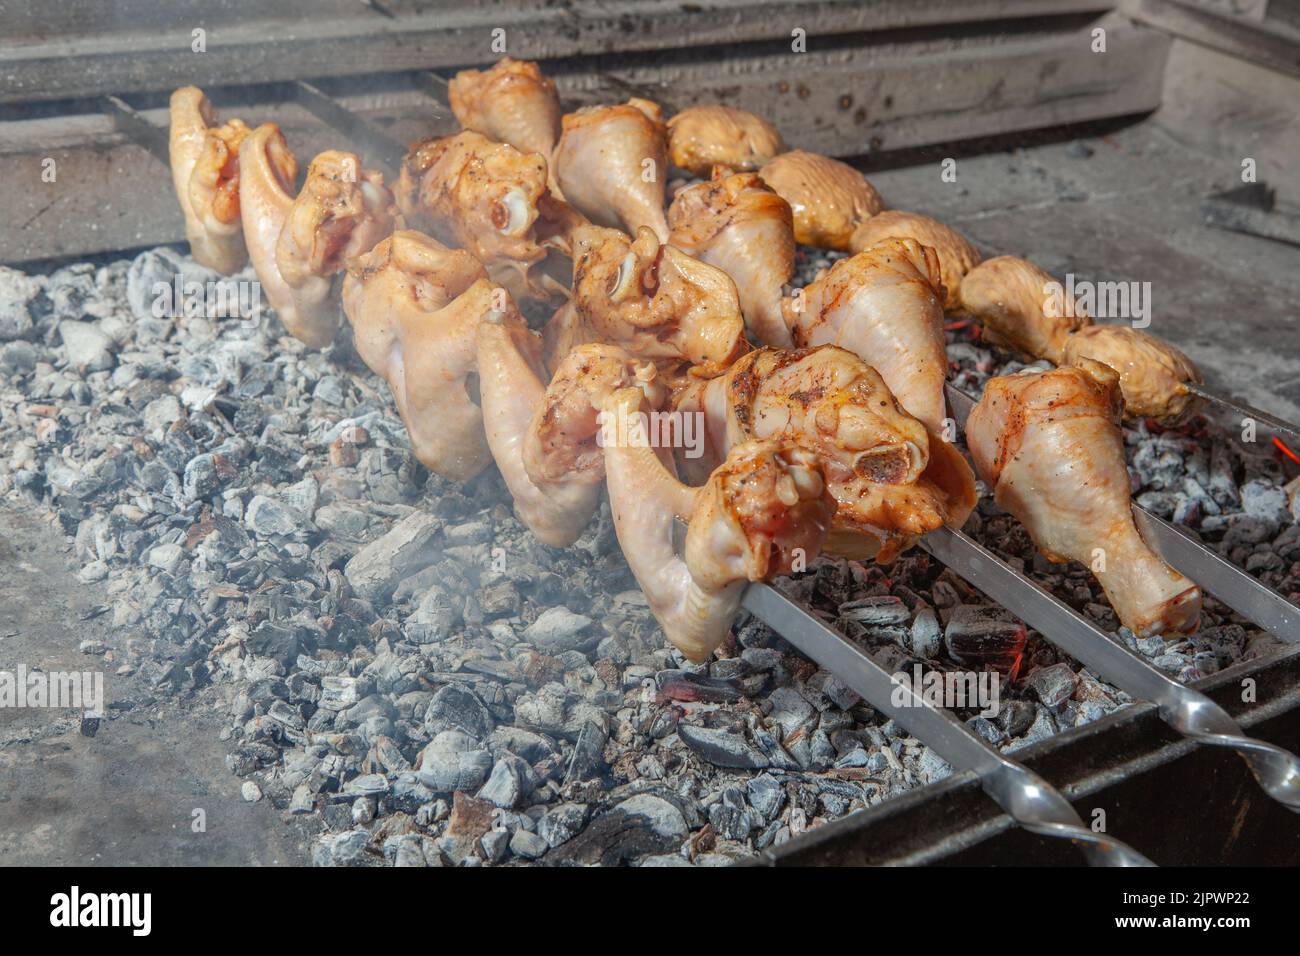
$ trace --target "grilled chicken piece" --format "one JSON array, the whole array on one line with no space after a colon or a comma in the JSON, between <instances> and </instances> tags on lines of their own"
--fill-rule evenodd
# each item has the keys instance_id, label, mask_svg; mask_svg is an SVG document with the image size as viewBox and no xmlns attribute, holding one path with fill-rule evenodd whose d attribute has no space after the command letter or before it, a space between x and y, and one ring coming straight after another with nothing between
<instances>
[{"instance_id":1,"label":"grilled chicken piece","mask_svg":"<svg viewBox=\"0 0 1300 956\"><path fill-rule=\"evenodd\" d=\"M288 332L312 348L323 348L333 341L339 322L337 303L330 297L331 283L327 277L315 276L302 279L297 286L291 285L280 271L277 253L280 236L294 206L293 188L299 168L277 124L266 123L254 130L243 142L240 152L240 206L246 246L263 291Z\"/></svg>"},{"instance_id":2,"label":"grilled chicken piece","mask_svg":"<svg viewBox=\"0 0 1300 956\"><path fill-rule=\"evenodd\" d=\"M984 262L971 269L960 282L960 306L982 324L985 338L993 343L1010 346L1035 358L1043 358L1060 365L1066 336L1092 323L1092 318L1071 298L1067 298L1064 287L1044 271L1026 260L1012 256L999 256Z\"/></svg>"},{"instance_id":3,"label":"grilled chicken piece","mask_svg":"<svg viewBox=\"0 0 1300 956\"><path fill-rule=\"evenodd\" d=\"M888 238L913 239L934 249L938 257L941 277L945 290L944 311L954 311L960 307L959 289L963 276L981 261L980 253L964 236L939 221L920 214L887 209L878 213L861 224L851 237L850 246L853 252L860 252Z\"/></svg>"},{"instance_id":4,"label":"grilled chicken piece","mask_svg":"<svg viewBox=\"0 0 1300 956\"><path fill-rule=\"evenodd\" d=\"M547 270L547 256L553 250L563 254L569 245L568 230L582 220L563 203L546 194L547 164L542 156L489 140L478 132L466 131L453 136L414 144L404 161L395 193L407 227L423 229L440 241L468 249L513 296L546 299L562 294L565 288Z\"/></svg>"},{"instance_id":5,"label":"grilled chicken piece","mask_svg":"<svg viewBox=\"0 0 1300 956\"><path fill-rule=\"evenodd\" d=\"M759 174L792 208L796 242L848 252L852 235L862 222L881 211L882 203L875 189L859 171L836 160L800 149L780 154L763 165Z\"/></svg>"},{"instance_id":6,"label":"grilled chicken piece","mask_svg":"<svg viewBox=\"0 0 1300 956\"><path fill-rule=\"evenodd\" d=\"M736 284L721 270L696 259L672 245L661 244L651 229L643 227L634 241L620 231L585 225L574 232L574 270L572 308L561 308L547 330L547 363L552 369L573 345L589 342L617 343L637 357L666 362L687 361L704 367L701 372L724 367L747 349Z\"/></svg>"},{"instance_id":7,"label":"grilled chicken piece","mask_svg":"<svg viewBox=\"0 0 1300 956\"><path fill-rule=\"evenodd\" d=\"M756 170L786 148L780 133L767 121L747 111L721 105L702 105L686 108L667 121L668 153L673 165L701 178L709 178L714 166L719 165L738 171Z\"/></svg>"},{"instance_id":8,"label":"grilled chicken piece","mask_svg":"<svg viewBox=\"0 0 1300 956\"><path fill-rule=\"evenodd\" d=\"M454 114L464 128L481 134L494 141L508 144L523 153L536 153L548 160L560 136L561 110L555 82L544 76L535 62L516 60L506 55L487 71L465 70L458 72L448 85L449 103Z\"/></svg>"},{"instance_id":9,"label":"grilled chicken piece","mask_svg":"<svg viewBox=\"0 0 1300 956\"><path fill-rule=\"evenodd\" d=\"M578 346L562 360L545 391L544 401L537 411L524 443L524 466L532 480L540 484L580 471L604 474L604 444L611 434L616 438L619 433L603 426L600 416L605 401L613 392L626 387L639 387L652 409L662 408L668 397L668 389L653 363L633 356L625 350L616 346L595 343Z\"/></svg>"},{"instance_id":10,"label":"grilled chicken piece","mask_svg":"<svg viewBox=\"0 0 1300 956\"><path fill-rule=\"evenodd\" d=\"M385 187L382 173L363 169L358 154L330 149L317 155L310 164L304 185L291 204L275 248L276 268L296 303L303 303L304 311L328 300L328 314L302 330L289 330L312 345L323 346L334 338L338 315L332 295L334 277L391 232L396 213L391 192Z\"/></svg>"},{"instance_id":11,"label":"grilled chicken piece","mask_svg":"<svg viewBox=\"0 0 1300 956\"><path fill-rule=\"evenodd\" d=\"M839 345L862 357L876 369L905 409L935 434L942 434L946 407L943 390L947 369L940 276L935 251L911 239L887 239L852 257L840 260L799 295L784 301L785 314L796 344L801 347L825 344Z\"/></svg>"},{"instance_id":12,"label":"grilled chicken piece","mask_svg":"<svg viewBox=\"0 0 1300 956\"><path fill-rule=\"evenodd\" d=\"M967 442L980 475L994 490L996 503L1022 521L1046 558L1059 563L1074 559L1091 568L1123 624L1140 636L1186 633L1196 628L1202 599L1197 585L1167 565L1142 538L1133 520L1122 436L1118 424L1122 406L1117 374L1110 367L1083 358L1080 365L991 379L966 425Z\"/></svg>"},{"instance_id":13,"label":"grilled chicken piece","mask_svg":"<svg viewBox=\"0 0 1300 956\"><path fill-rule=\"evenodd\" d=\"M328 150L313 160L302 190L294 198L289 192L296 174L296 163L275 123L262 125L247 138L241 152L241 201L246 242L260 282L286 330L310 347L322 348L332 343L341 319L334 292L334 277L391 230L394 214L392 199L380 173L363 170L355 153Z\"/></svg>"},{"instance_id":14,"label":"grilled chicken piece","mask_svg":"<svg viewBox=\"0 0 1300 956\"><path fill-rule=\"evenodd\" d=\"M704 661L727 636L746 583L789 572L798 559L811 560L818 553L834 513L834 499L828 494L817 457L791 444L774 441L744 442L736 446L700 489L682 485L645 438L628 440L605 447L607 480L614 523L621 548L667 638L691 661ZM604 403L605 414L627 421L649 408L639 387L615 391ZM673 527L676 516L689 521L683 557L673 548Z\"/></svg>"},{"instance_id":15,"label":"grilled chicken piece","mask_svg":"<svg viewBox=\"0 0 1300 956\"><path fill-rule=\"evenodd\" d=\"M626 104L588 107L562 117L563 132L554 154L555 176L566 200L597 224L624 229L633 235L642 227L648 227L665 243L669 232L664 214L667 159L665 132L660 106L650 101L633 97Z\"/></svg>"},{"instance_id":16,"label":"grilled chicken piece","mask_svg":"<svg viewBox=\"0 0 1300 956\"><path fill-rule=\"evenodd\" d=\"M664 389L655 382L655 368L614 346L584 345L572 352L562 363L550 385L544 385L540 338L513 315L483 321L478 330L478 359L480 394L489 447L514 501L516 513L542 542L553 547L567 547L581 535L598 505L605 473L599 416L605 398L619 388L637 386L654 396L652 404L662 404Z\"/></svg>"},{"instance_id":17,"label":"grilled chicken piece","mask_svg":"<svg viewBox=\"0 0 1300 956\"><path fill-rule=\"evenodd\" d=\"M697 184L678 192L669 210L670 242L704 262L724 270L736 283L746 327L759 342L778 347L790 347L792 340L781 309L782 288L795 275L795 248L790 205L753 173L718 174L710 182Z\"/></svg>"},{"instance_id":18,"label":"grilled chicken piece","mask_svg":"<svg viewBox=\"0 0 1300 956\"><path fill-rule=\"evenodd\" d=\"M193 258L201 264L227 275L238 271L247 260L239 202L239 150L250 129L241 120L233 119L218 125L215 112L206 96L196 87L188 86L175 90L170 99L169 155L174 187L184 218L186 233Z\"/></svg>"},{"instance_id":19,"label":"grilled chicken piece","mask_svg":"<svg viewBox=\"0 0 1300 956\"><path fill-rule=\"evenodd\" d=\"M1186 382L1201 383L1203 379L1191 360L1178 349L1162 340L1130 327L1114 325L1098 326L1084 327L1066 338L1063 353L1063 364L1078 365L1081 359L1091 359L1109 366L1118 373L1126 414L1138 417L1151 417L1163 422L1170 422L1181 417L1195 402L1195 397L1186 387Z\"/></svg>"},{"instance_id":20,"label":"grilled chicken piece","mask_svg":"<svg viewBox=\"0 0 1300 956\"><path fill-rule=\"evenodd\" d=\"M504 291L489 281L481 265L464 251L448 249L435 240L415 231L398 231L350 264L343 286L343 308L355 331L358 352L369 366L388 381L417 458L432 471L445 478L463 482L477 473L490 461L480 409L469 393L469 379L475 368L478 324L486 319L515 317L515 306Z\"/></svg>"},{"instance_id":21,"label":"grilled chicken piece","mask_svg":"<svg viewBox=\"0 0 1300 956\"><path fill-rule=\"evenodd\" d=\"M690 382L673 397L678 412L702 414L705 424L704 456L681 459L688 477L699 481L738 443L755 438L792 442L816 454L824 466L827 484L838 505L827 550L850 552L855 557L873 557L885 564L925 533L945 524L961 528L975 503L974 476L961 454L938 436L928 435L924 425L902 410L878 373L857 355L830 345L798 350L761 349L741 357L722 377Z\"/></svg>"}]
</instances>

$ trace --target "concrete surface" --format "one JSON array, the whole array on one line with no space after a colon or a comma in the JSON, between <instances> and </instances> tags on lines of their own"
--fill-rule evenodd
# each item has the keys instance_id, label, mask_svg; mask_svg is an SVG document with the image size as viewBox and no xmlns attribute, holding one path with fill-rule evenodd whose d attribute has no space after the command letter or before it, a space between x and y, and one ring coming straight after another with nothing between
<instances>
[{"instance_id":1,"label":"concrete surface","mask_svg":"<svg viewBox=\"0 0 1300 956\"><path fill-rule=\"evenodd\" d=\"M105 715L94 738L80 734L80 713L39 708L0 708L0 865L276 865L309 863L309 845L296 826L283 824L269 802L246 803L239 797L240 780L224 768L225 747L217 737L221 726L211 694L180 703L153 700L134 678L115 676L116 663L77 651L82 640L103 640L111 647L126 637L110 634L106 616L86 616L108 602L101 586L80 583L70 542L31 513L3 503L0 507L0 670L14 672L19 664L49 671L105 670ZM206 812L206 832L191 832L194 809Z\"/></svg>"}]
</instances>

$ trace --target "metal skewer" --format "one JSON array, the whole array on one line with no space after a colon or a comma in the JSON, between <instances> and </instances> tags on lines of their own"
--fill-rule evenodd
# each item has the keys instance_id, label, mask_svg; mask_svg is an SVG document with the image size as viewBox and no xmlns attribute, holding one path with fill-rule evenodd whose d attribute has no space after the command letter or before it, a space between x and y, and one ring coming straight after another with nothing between
<instances>
[{"instance_id":1,"label":"metal skewer","mask_svg":"<svg viewBox=\"0 0 1300 956\"><path fill-rule=\"evenodd\" d=\"M400 168L406 152L405 146L379 130L315 86L302 80L297 80L291 85L296 101L320 120L333 128L355 143L362 151L388 167L390 172L395 172Z\"/></svg>"},{"instance_id":2,"label":"metal skewer","mask_svg":"<svg viewBox=\"0 0 1300 956\"><path fill-rule=\"evenodd\" d=\"M1150 860L1120 840L1087 828L1069 802L1052 785L1031 770L1001 754L948 711L925 700L910 684L900 683L853 642L798 603L764 582L751 582L742 594L741 607L780 634L784 639L839 678L876 709L891 718L934 749L955 770L972 772L981 780L981 787L1019 826L1041 836L1072 840L1092 866L1156 866ZM678 554L683 550L687 524L679 517L673 524L673 545ZM893 702L900 691L906 695L901 706Z\"/></svg>"},{"instance_id":3,"label":"metal skewer","mask_svg":"<svg viewBox=\"0 0 1300 956\"><path fill-rule=\"evenodd\" d=\"M1194 580L1217 598L1250 621L1288 643L1300 643L1300 609L1275 591L1180 530L1134 503L1132 507L1138 529L1144 539L1157 550L1170 565ZM958 425L963 429L976 400L949 383L945 388L949 407Z\"/></svg>"},{"instance_id":4,"label":"metal skewer","mask_svg":"<svg viewBox=\"0 0 1300 956\"><path fill-rule=\"evenodd\" d=\"M1189 533L1133 504L1135 522L1142 537L1179 571L1198 583L1204 581L1213 582L1203 587L1241 615L1285 642L1300 643L1300 609L1267 585L1192 538Z\"/></svg>"},{"instance_id":5,"label":"metal skewer","mask_svg":"<svg viewBox=\"0 0 1300 956\"><path fill-rule=\"evenodd\" d=\"M1195 395L1230 408L1247 418L1257 421L1273 431L1282 433L1294 440L1300 440L1300 427L1260 409L1256 408L1221 391L1205 385L1191 382L1184 382L1186 389Z\"/></svg>"},{"instance_id":6,"label":"metal skewer","mask_svg":"<svg viewBox=\"0 0 1300 956\"><path fill-rule=\"evenodd\" d=\"M145 149L165 166L170 166L170 151L168 130L152 123L122 99L116 96L110 95L103 97L105 111L113 121L116 128L138 146Z\"/></svg>"},{"instance_id":7,"label":"metal skewer","mask_svg":"<svg viewBox=\"0 0 1300 956\"><path fill-rule=\"evenodd\" d=\"M1024 622L1039 631L1048 640L1131 695L1157 703L1161 718L1178 732L1201 743L1232 748L1244 759L1264 792L1288 808L1300 813L1300 759L1282 748L1248 736L1226 712L1206 696L1178 682L1136 656L1052 594L1015 571L982 546L960 532L944 527L925 535L920 545L996 602L1013 609Z\"/></svg>"},{"instance_id":8,"label":"metal skewer","mask_svg":"<svg viewBox=\"0 0 1300 956\"><path fill-rule=\"evenodd\" d=\"M813 660L837 676L875 708L897 722L937 752L952 768L974 772L986 794L1022 827L1039 835L1073 841L1092 866L1154 866L1150 860L1118 839L1086 827L1068 800L1038 774L1002 755L950 713L924 700L910 685L898 683L855 644L794 601L765 583L749 583L742 597L742 606ZM892 702L901 689L906 697L900 707Z\"/></svg>"},{"instance_id":9,"label":"metal skewer","mask_svg":"<svg viewBox=\"0 0 1300 956\"><path fill-rule=\"evenodd\" d=\"M1244 759L1264 792L1296 813L1300 811L1300 758L1277 746L1249 737L1224 710L1204 695L1176 681L1127 650L1064 602L1017 572L986 549L959 531L944 527L925 535L920 545L992 599L1011 609L1052 643L1133 696L1157 703L1162 719L1180 733L1200 742L1235 749ZM974 400L948 384L949 403L964 424ZM1184 543L1208 554L1213 553L1180 536Z\"/></svg>"}]
</instances>

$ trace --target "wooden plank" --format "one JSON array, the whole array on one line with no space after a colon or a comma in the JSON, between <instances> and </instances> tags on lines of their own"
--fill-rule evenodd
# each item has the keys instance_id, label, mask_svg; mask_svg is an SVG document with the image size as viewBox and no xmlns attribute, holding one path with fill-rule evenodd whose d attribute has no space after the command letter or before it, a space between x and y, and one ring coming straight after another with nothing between
<instances>
[{"instance_id":1,"label":"wooden plank","mask_svg":"<svg viewBox=\"0 0 1300 956\"><path fill-rule=\"evenodd\" d=\"M806 30L809 50L816 50L819 37L1031 17L1045 17L1105 11L1114 5L1104 0L848 0L701 0L695 3L582 0L562 7L536 0L504 7L476 0L454 6L418 4L396 20L375 15L359 2L348 8L328 1L322 15L306 14L302 0L292 0L272 7L282 19L235 18L244 3L217 4L206 38L206 52L193 53L191 30L201 23L198 5L187 0L180 7L190 18L153 2L148 8L116 5L110 28L90 35L63 35L59 30L91 26L106 15L85 4L54 4L66 15L34 37L0 47L0 104L171 89L188 81L202 85L279 81L458 66L495 60L493 30L504 29L507 52L519 58L542 59L765 41L789 43L794 28ZM37 28L45 3L19 3L17 33L6 33L12 39Z\"/></svg>"},{"instance_id":2,"label":"wooden plank","mask_svg":"<svg viewBox=\"0 0 1300 956\"><path fill-rule=\"evenodd\" d=\"M947 49L934 45L910 44L650 68L610 73L566 73L557 80L568 104L626 98L628 86L680 107L699 102L729 102L770 117L790 143L834 155L850 156L1149 111L1157 106L1168 38L1157 32L1119 23L1110 26L1108 54L1092 54L1086 31ZM116 134L107 118L86 116L56 145L54 119L0 125L0 179L13 187L0 193L0 221L22 225L0 231L0 262L109 250L181 238L180 218L163 167ZM345 104L401 142L451 132L456 126L445 110L415 91L342 98ZM257 123L275 117L302 160L341 140L292 103L263 103L224 112ZM40 183L40 158L57 157L59 184ZM163 110L143 111L160 126L167 121Z\"/></svg>"}]
</instances>

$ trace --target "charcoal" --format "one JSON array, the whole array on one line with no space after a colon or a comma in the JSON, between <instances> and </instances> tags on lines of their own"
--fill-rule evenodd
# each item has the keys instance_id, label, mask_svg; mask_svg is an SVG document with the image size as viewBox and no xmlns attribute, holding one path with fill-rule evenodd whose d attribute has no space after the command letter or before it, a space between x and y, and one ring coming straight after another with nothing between
<instances>
[{"instance_id":1,"label":"charcoal","mask_svg":"<svg viewBox=\"0 0 1300 956\"><path fill-rule=\"evenodd\" d=\"M480 749L472 737L458 730L448 730L439 733L422 752L416 774L418 781L436 792L475 791L486 781L493 763L491 756L486 750Z\"/></svg>"},{"instance_id":2,"label":"charcoal","mask_svg":"<svg viewBox=\"0 0 1300 956\"><path fill-rule=\"evenodd\" d=\"M792 688L780 688L769 695L768 699L772 707L768 717L770 723L780 728L781 736L785 738L791 736L809 724L814 716L814 708L802 695Z\"/></svg>"},{"instance_id":3,"label":"charcoal","mask_svg":"<svg viewBox=\"0 0 1300 956\"><path fill-rule=\"evenodd\" d=\"M748 802L760 816L763 822L770 823L780 811L786 800L786 793L777 780L768 774L761 774L750 779L746 785Z\"/></svg>"},{"instance_id":4,"label":"charcoal","mask_svg":"<svg viewBox=\"0 0 1300 956\"><path fill-rule=\"evenodd\" d=\"M916 615L912 622L909 634L909 646L912 653L920 659L929 660L937 656L942 645L942 633L936 613L932 608L922 608Z\"/></svg>"},{"instance_id":5,"label":"charcoal","mask_svg":"<svg viewBox=\"0 0 1300 956\"><path fill-rule=\"evenodd\" d=\"M678 735L699 757L715 766L745 769L760 769L768 766L770 762L764 754L747 741L743 735L730 731L683 725L678 728Z\"/></svg>"},{"instance_id":6,"label":"charcoal","mask_svg":"<svg viewBox=\"0 0 1300 956\"><path fill-rule=\"evenodd\" d=\"M588 779L600 770L604 761L603 754L608 734L596 721L585 721L577 736L570 761L565 771L564 783L567 785Z\"/></svg>"},{"instance_id":7,"label":"charcoal","mask_svg":"<svg viewBox=\"0 0 1300 956\"><path fill-rule=\"evenodd\" d=\"M1011 613L997 606L959 605L953 609L944 634L944 642L949 654L957 663L973 667L991 667L1003 673L1010 673L1019 666L1027 638L1026 629Z\"/></svg>"},{"instance_id":8,"label":"charcoal","mask_svg":"<svg viewBox=\"0 0 1300 956\"><path fill-rule=\"evenodd\" d=\"M689 832L687 821L677 807L662 796L646 793L630 797L594 819L582 833L551 852L550 858L560 862L613 865L677 849Z\"/></svg>"},{"instance_id":9,"label":"charcoal","mask_svg":"<svg viewBox=\"0 0 1300 956\"><path fill-rule=\"evenodd\" d=\"M1028 677L1026 682L1034 691L1042 703L1048 707L1055 707L1068 699L1074 694L1078 681L1076 674L1068 664L1059 663L1043 668L1036 668Z\"/></svg>"},{"instance_id":10,"label":"charcoal","mask_svg":"<svg viewBox=\"0 0 1300 956\"><path fill-rule=\"evenodd\" d=\"M596 636L588 633L592 622L591 618L571 611L563 606L549 608L524 630L522 637L524 641L549 652L587 647L595 644Z\"/></svg>"},{"instance_id":11,"label":"charcoal","mask_svg":"<svg viewBox=\"0 0 1300 956\"><path fill-rule=\"evenodd\" d=\"M674 700L678 701L722 703L738 701L743 696L739 682L733 679L703 676L677 669L658 672L654 678L658 701Z\"/></svg>"},{"instance_id":12,"label":"charcoal","mask_svg":"<svg viewBox=\"0 0 1300 956\"><path fill-rule=\"evenodd\" d=\"M709 809L709 820L715 831L723 840L742 841L747 839L751 830L757 825L756 815L752 809L746 806L743 793L738 787L729 787L722 791L722 798Z\"/></svg>"},{"instance_id":13,"label":"charcoal","mask_svg":"<svg viewBox=\"0 0 1300 956\"><path fill-rule=\"evenodd\" d=\"M586 824L589 814L589 807L584 804L569 803L561 804L545 813L537 822L537 835L544 839L548 847L554 848L567 842L579 834Z\"/></svg>"},{"instance_id":14,"label":"charcoal","mask_svg":"<svg viewBox=\"0 0 1300 956\"><path fill-rule=\"evenodd\" d=\"M904 623L911 618L911 613L901 598L890 595L871 597L844 603L839 606L840 616L864 625L888 625Z\"/></svg>"}]
</instances>

